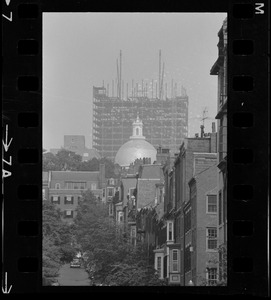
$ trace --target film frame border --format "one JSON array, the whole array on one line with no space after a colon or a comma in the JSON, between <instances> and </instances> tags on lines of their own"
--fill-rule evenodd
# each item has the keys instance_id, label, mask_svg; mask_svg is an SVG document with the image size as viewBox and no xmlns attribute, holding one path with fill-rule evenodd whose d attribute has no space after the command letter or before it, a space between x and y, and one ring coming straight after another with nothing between
<instances>
[{"instance_id":1,"label":"film frame border","mask_svg":"<svg viewBox=\"0 0 271 300\"><path fill-rule=\"evenodd\" d=\"M238 294L265 295L270 293L268 283L270 273L261 257L267 257L267 225L269 221L267 214L267 203L263 200L256 203L256 199L267 199L267 191L269 172L267 165L268 159L268 107L268 61L267 57L268 47L267 32L269 21L268 16L269 1L240 1L219 2L207 1L198 8L198 1L190 1L179 6L175 4L169 5L160 12L228 12L228 70L228 95L231 100L228 104L228 212L228 283L228 287L211 287L205 294ZM4 140L4 169L7 176L3 185L4 195L4 241L3 246L4 254L2 279L8 274L6 292L48 292L79 291L70 287L53 288L41 286L41 240L42 226L41 222L42 142L42 13L71 11L78 12L91 11L87 1L82 1L79 6L72 2L59 1L56 5L53 1L5 1L3 9L4 54L3 67L3 114L2 128ZM202 289L183 287L169 287L165 293L205 293ZM139 12L156 11L153 7L149 10L135 2L130 6ZM102 7L94 11L106 11ZM254 244L263 246L254 249ZM80 289L88 292L89 287ZM266 238L263 237L262 232L266 233ZM265 49L265 56L261 50Z\"/></svg>"}]
</instances>

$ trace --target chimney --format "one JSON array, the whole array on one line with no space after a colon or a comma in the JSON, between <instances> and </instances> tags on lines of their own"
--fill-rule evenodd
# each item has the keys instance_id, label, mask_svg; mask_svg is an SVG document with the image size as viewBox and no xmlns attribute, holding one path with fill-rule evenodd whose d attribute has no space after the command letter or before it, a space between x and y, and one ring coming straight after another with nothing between
<instances>
[{"instance_id":1,"label":"chimney","mask_svg":"<svg viewBox=\"0 0 271 300\"><path fill-rule=\"evenodd\" d=\"M201 138L205 137L204 136L204 125L202 125L200 126L201 130Z\"/></svg>"},{"instance_id":2,"label":"chimney","mask_svg":"<svg viewBox=\"0 0 271 300\"><path fill-rule=\"evenodd\" d=\"M212 122L212 133L215 133L216 129L215 122Z\"/></svg>"},{"instance_id":3,"label":"chimney","mask_svg":"<svg viewBox=\"0 0 271 300\"><path fill-rule=\"evenodd\" d=\"M164 164L168 157L169 157L170 153L169 154L169 149L160 147L157 150L157 161L156 163L160 164Z\"/></svg>"}]
</instances>

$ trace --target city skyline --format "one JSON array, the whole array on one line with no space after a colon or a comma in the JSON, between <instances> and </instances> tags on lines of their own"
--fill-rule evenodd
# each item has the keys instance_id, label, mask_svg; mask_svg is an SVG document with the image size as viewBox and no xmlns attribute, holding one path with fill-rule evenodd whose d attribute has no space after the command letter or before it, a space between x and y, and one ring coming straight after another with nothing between
<instances>
[{"instance_id":1,"label":"city skyline","mask_svg":"<svg viewBox=\"0 0 271 300\"><path fill-rule=\"evenodd\" d=\"M201 119L204 108L208 111L206 116L210 118L205 120L206 132L211 132L211 124L215 117L217 106L217 78L210 76L210 67L217 56L217 31L226 17L226 13L206 13L202 14L170 13L62 13L44 13L43 18L43 146L46 150L61 147L64 135L84 135L86 139L86 146L91 147L91 113L92 87L110 84L117 76L116 60L122 49L122 78L131 86L132 80L136 82L158 80L158 51L162 51L162 60L165 64L165 80L169 85L173 79L178 85L178 89L185 87L189 100L189 137L200 131Z\"/></svg>"}]
</instances>

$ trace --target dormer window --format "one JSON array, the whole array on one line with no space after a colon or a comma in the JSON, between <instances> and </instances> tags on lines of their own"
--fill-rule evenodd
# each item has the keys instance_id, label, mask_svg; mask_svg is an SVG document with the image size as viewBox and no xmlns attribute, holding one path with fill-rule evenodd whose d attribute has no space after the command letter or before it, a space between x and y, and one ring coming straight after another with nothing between
<instances>
[{"instance_id":1,"label":"dormer window","mask_svg":"<svg viewBox=\"0 0 271 300\"><path fill-rule=\"evenodd\" d=\"M56 183L55 185L55 189L60 189L60 183Z\"/></svg>"},{"instance_id":2,"label":"dormer window","mask_svg":"<svg viewBox=\"0 0 271 300\"><path fill-rule=\"evenodd\" d=\"M136 135L139 135L139 128L136 128Z\"/></svg>"}]
</instances>

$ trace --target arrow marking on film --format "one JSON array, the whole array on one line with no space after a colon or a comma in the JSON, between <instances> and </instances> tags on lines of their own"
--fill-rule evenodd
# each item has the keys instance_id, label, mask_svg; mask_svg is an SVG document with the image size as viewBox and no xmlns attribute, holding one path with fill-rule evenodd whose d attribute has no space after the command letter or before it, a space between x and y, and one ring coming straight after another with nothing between
<instances>
[{"instance_id":1,"label":"arrow marking on film","mask_svg":"<svg viewBox=\"0 0 271 300\"><path fill-rule=\"evenodd\" d=\"M5 272L5 279L4 290L2 286L2 289L3 293L6 294L10 293L10 291L12 287L12 284L9 288L8 290L7 285L7 272Z\"/></svg>"}]
</instances>

